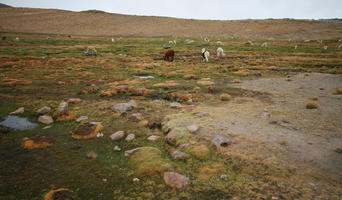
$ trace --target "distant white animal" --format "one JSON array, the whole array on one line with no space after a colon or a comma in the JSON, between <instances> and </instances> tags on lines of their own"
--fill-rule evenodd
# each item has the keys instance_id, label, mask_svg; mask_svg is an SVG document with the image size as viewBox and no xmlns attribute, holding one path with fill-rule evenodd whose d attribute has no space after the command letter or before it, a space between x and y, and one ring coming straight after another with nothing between
<instances>
[{"instance_id":1,"label":"distant white animal","mask_svg":"<svg viewBox=\"0 0 342 200\"><path fill-rule=\"evenodd\" d=\"M170 44L176 45L176 40L172 40L174 41L170 40L169 43Z\"/></svg>"},{"instance_id":2,"label":"distant white animal","mask_svg":"<svg viewBox=\"0 0 342 200\"><path fill-rule=\"evenodd\" d=\"M205 42L210 42L210 41L206 36L204 39Z\"/></svg>"},{"instance_id":3,"label":"distant white animal","mask_svg":"<svg viewBox=\"0 0 342 200\"><path fill-rule=\"evenodd\" d=\"M263 42L265 43L261 44L261 47L266 48L267 46L267 42Z\"/></svg>"},{"instance_id":4,"label":"distant white animal","mask_svg":"<svg viewBox=\"0 0 342 200\"><path fill-rule=\"evenodd\" d=\"M324 41L320 40L317 40L318 43L322 43Z\"/></svg>"},{"instance_id":5,"label":"distant white animal","mask_svg":"<svg viewBox=\"0 0 342 200\"><path fill-rule=\"evenodd\" d=\"M342 42L341 38L339 41L338 39L338 42Z\"/></svg>"},{"instance_id":6,"label":"distant white animal","mask_svg":"<svg viewBox=\"0 0 342 200\"><path fill-rule=\"evenodd\" d=\"M110 40L113 42L115 42L115 39L113 38Z\"/></svg>"},{"instance_id":7,"label":"distant white animal","mask_svg":"<svg viewBox=\"0 0 342 200\"><path fill-rule=\"evenodd\" d=\"M216 44L219 45L223 45L223 42L219 41L217 41Z\"/></svg>"},{"instance_id":8,"label":"distant white animal","mask_svg":"<svg viewBox=\"0 0 342 200\"><path fill-rule=\"evenodd\" d=\"M20 40L19 37L16 37L16 41L19 41Z\"/></svg>"},{"instance_id":9,"label":"distant white animal","mask_svg":"<svg viewBox=\"0 0 342 200\"><path fill-rule=\"evenodd\" d=\"M123 39L124 38L121 37L117 38L117 41L119 41Z\"/></svg>"},{"instance_id":10,"label":"distant white animal","mask_svg":"<svg viewBox=\"0 0 342 200\"><path fill-rule=\"evenodd\" d=\"M194 43L194 40L187 39L185 40L186 44L190 44Z\"/></svg>"},{"instance_id":11,"label":"distant white animal","mask_svg":"<svg viewBox=\"0 0 342 200\"><path fill-rule=\"evenodd\" d=\"M304 40L304 42L310 42L310 40Z\"/></svg>"},{"instance_id":12,"label":"distant white animal","mask_svg":"<svg viewBox=\"0 0 342 200\"><path fill-rule=\"evenodd\" d=\"M297 49L298 47L298 45L295 45L294 49Z\"/></svg>"},{"instance_id":13,"label":"distant white animal","mask_svg":"<svg viewBox=\"0 0 342 200\"><path fill-rule=\"evenodd\" d=\"M251 41L247 41L249 42L245 43L245 45L254 46L254 43Z\"/></svg>"},{"instance_id":14,"label":"distant white animal","mask_svg":"<svg viewBox=\"0 0 342 200\"><path fill-rule=\"evenodd\" d=\"M203 48L202 51L202 56L207 63L209 61L210 53L210 52L205 50L205 48Z\"/></svg>"},{"instance_id":15,"label":"distant white animal","mask_svg":"<svg viewBox=\"0 0 342 200\"><path fill-rule=\"evenodd\" d=\"M225 55L224 50L220 47L218 48L217 49L217 57L224 57Z\"/></svg>"},{"instance_id":16,"label":"distant white animal","mask_svg":"<svg viewBox=\"0 0 342 200\"><path fill-rule=\"evenodd\" d=\"M341 43L338 47L338 49L341 49L342 48L342 44Z\"/></svg>"},{"instance_id":17,"label":"distant white animal","mask_svg":"<svg viewBox=\"0 0 342 200\"><path fill-rule=\"evenodd\" d=\"M326 50L328 49L328 46L324 46L323 49Z\"/></svg>"}]
</instances>

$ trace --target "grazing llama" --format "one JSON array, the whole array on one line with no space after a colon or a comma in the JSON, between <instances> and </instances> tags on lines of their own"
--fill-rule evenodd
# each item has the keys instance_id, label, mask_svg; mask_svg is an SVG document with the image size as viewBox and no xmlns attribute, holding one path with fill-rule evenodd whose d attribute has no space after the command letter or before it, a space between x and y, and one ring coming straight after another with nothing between
<instances>
[{"instance_id":1,"label":"grazing llama","mask_svg":"<svg viewBox=\"0 0 342 200\"><path fill-rule=\"evenodd\" d=\"M203 48L202 51L202 56L207 63L209 61L210 53L209 51L205 50L205 48Z\"/></svg>"},{"instance_id":2,"label":"grazing llama","mask_svg":"<svg viewBox=\"0 0 342 200\"><path fill-rule=\"evenodd\" d=\"M174 50L169 50L165 52L164 59L166 61L173 62L175 53Z\"/></svg>"}]
</instances>

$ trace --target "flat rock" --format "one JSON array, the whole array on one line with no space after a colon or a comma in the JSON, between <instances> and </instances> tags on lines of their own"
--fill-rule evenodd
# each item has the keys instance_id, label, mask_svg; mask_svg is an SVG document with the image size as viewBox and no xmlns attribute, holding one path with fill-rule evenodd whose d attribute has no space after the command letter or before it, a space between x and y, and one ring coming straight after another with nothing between
<instances>
[{"instance_id":1,"label":"flat rock","mask_svg":"<svg viewBox=\"0 0 342 200\"><path fill-rule=\"evenodd\" d=\"M86 116L81 116L75 120L77 121L75 122L79 122L88 120L88 117Z\"/></svg>"},{"instance_id":2,"label":"flat rock","mask_svg":"<svg viewBox=\"0 0 342 200\"><path fill-rule=\"evenodd\" d=\"M141 113L133 113L129 118L129 120L136 122L138 122L144 119L143 118L143 117Z\"/></svg>"},{"instance_id":3,"label":"flat rock","mask_svg":"<svg viewBox=\"0 0 342 200\"><path fill-rule=\"evenodd\" d=\"M42 115L46 114L51 111L51 108L47 106L45 106L41 108L36 111L37 113Z\"/></svg>"},{"instance_id":4,"label":"flat rock","mask_svg":"<svg viewBox=\"0 0 342 200\"><path fill-rule=\"evenodd\" d=\"M51 116L43 115L44 116L40 116L38 119L38 122L45 124L49 124L53 123L53 120Z\"/></svg>"},{"instance_id":5,"label":"flat rock","mask_svg":"<svg viewBox=\"0 0 342 200\"><path fill-rule=\"evenodd\" d=\"M116 145L113 149L115 151L121 151L121 148L120 147Z\"/></svg>"},{"instance_id":6,"label":"flat rock","mask_svg":"<svg viewBox=\"0 0 342 200\"><path fill-rule=\"evenodd\" d=\"M110 136L111 140L115 141L123 139L125 136L125 135L124 131L118 131L116 132L111 135Z\"/></svg>"},{"instance_id":7,"label":"flat rock","mask_svg":"<svg viewBox=\"0 0 342 200\"><path fill-rule=\"evenodd\" d=\"M57 110L58 114L61 115L67 112L68 108L68 103L64 101L60 103Z\"/></svg>"},{"instance_id":8,"label":"flat rock","mask_svg":"<svg viewBox=\"0 0 342 200\"><path fill-rule=\"evenodd\" d=\"M187 126L187 129L192 133L194 133L198 131L199 127L199 125L195 124Z\"/></svg>"},{"instance_id":9,"label":"flat rock","mask_svg":"<svg viewBox=\"0 0 342 200\"><path fill-rule=\"evenodd\" d=\"M298 130L300 129L296 126L292 124L288 121L283 119L279 119L277 120L273 120L268 123L273 124L275 124L283 127L289 129L294 130Z\"/></svg>"},{"instance_id":10,"label":"flat rock","mask_svg":"<svg viewBox=\"0 0 342 200\"><path fill-rule=\"evenodd\" d=\"M154 135L150 136L146 139L150 141L155 141L160 138L160 136Z\"/></svg>"},{"instance_id":11,"label":"flat rock","mask_svg":"<svg viewBox=\"0 0 342 200\"><path fill-rule=\"evenodd\" d=\"M218 147L225 147L229 145L230 143L231 145L231 141L229 137L225 135L221 134L222 135L217 135L213 137L212 141L215 146Z\"/></svg>"},{"instance_id":12,"label":"flat rock","mask_svg":"<svg viewBox=\"0 0 342 200\"><path fill-rule=\"evenodd\" d=\"M124 139L129 142L130 141L134 140L135 138L135 134L131 134L127 135L128 136Z\"/></svg>"},{"instance_id":13,"label":"flat rock","mask_svg":"<svg viewBox=\"0 0 342 200\"><path fill-rule=\"evenodd\" d=\"M67 102L69 103L73 103L74 104L78 103L82 101L80 98L69 98Z\"/></svg>"},{"instance_id":14,"label":"flat rock","mask_svg":"<svg viewBox=\"0 0 342 200\"><path fill-rule=\"evenodd\" d=\"M123 112L129 111L133 109L135 107L137 107L137 105L135 101L133 100L132 100L127 103L120 103L116 104L113 106L113 110L117 111L122 113Z\"/></svg>"},{"instance_id":15,"label":"flat rock","mask_svg":"<svg viewBox=\"0 0 342 200\"><path fill-rule=\"evenodd\" d=\"M186 188L189 184L189 178L186 177L182 175L175 172L165 172L163 177L166 184L173 188L180 190L182 190Z\"/></svg>"},{"instance_id":16,"label":"flat rock","mask_svg":"<svg viewBox=\"0 0 342 200\"><path fill-rule=\"evenodd\" d=\"M15 115L24 113L24 107L21 107L16 110L10 113L10 115Z\"/></svg>"},{"instance_id":17,"label":"flat rock","mask_svg":"<svg viewBox=\"0 0 342 200\"><path fill-rule=\"evenodd\" d=\"M171 104L170 102L170 107L173 108L182 108L183 107L180 103L176 102L172 102Z\"/></svg>"},{"instance_id":18,"label":"flat rock","mask_svg":"<svg viewBox=\"0 0 342 200\"><path fill-rule=\"evenodd\" d=\"M136 148L129 150L125 151L124 155L127 157L134 153L135 152L140 150L139 146L138 148Z\"/></svg>"},{"instance_id":19,"label":"flat rock","mask_svg":"<svg viewBox=\"0 0 342 200\"><path fill-rule=\"evenodd\" d=\"M177 150L175 150L171 155L173 159L177 160L181 160L186 158L187 156L187 154L181 151Z\"/></svg>"}]
</instances>

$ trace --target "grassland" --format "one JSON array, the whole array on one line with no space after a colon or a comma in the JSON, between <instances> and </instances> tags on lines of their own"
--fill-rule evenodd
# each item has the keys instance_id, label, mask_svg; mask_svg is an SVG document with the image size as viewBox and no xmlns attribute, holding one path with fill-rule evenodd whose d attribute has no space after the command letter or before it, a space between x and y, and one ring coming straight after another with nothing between
<instances>
[{"instance_id":1,"label":"grassland","mask_svg":"<svg viewBox=\"0 0 342 200\"><path fill-rule=\"evenodd\" d=\"M178 101L184 104L214 106L219 103L219 95L224 92L236 97L247 96L267 101L268 95L239 90L232 88L233 80L238 79L242 81L266 77L285 77L291 74L317 72L335 74L342 74L342 49L337 48L340 43L336 40L327 40L322 44L315 42L269 40L267 49L260 46L265 40L254 40L254 46L244 45L249 40L220 37L211 37L209 44L198 38L176 38L178 44L172 47L176 53L175 61L171 63L162 60L164 49L171 37L124 37L121 41L111 42L111 37L77 36L18 33L1 33L7 40L0 40L0 119L4 118L12 111L24 105L26 111L21 115L36 123L38 115L35 111L43 106L48 105L55 111L61 101L77 97L83 100L77 104L70 104L69 110L76 112L77 116L86 115L90 121L100 121L104 127L104 137L85 140L74 140L69 133L79 125L75 120L54 122L51 128L43 129L44 124L33 130L7 132L3 129L0 135L0 199L42 199L49 190L60 188L67 188L73 191L77 199L337 199L341 197L341 180L335 180L301 171L286 165L219 150L209 145L210 156L204 159L191 155L188 159L180 161L171 159L171 153L175 148L165 142L161 129L141 126L137 123L129 120L128 116L136 111L142 113L145 119L160 121L167 115L182 112L188 113L187 108L181 110L169 108L169 102ZM173 170L190 178L191 185L184 191L176 191L165 184L161 176L138 175L134 168L129 166L129 158L124 156L123 151L144 146L151 146L159 149L162 153L162 158L172 165ZM53 146L43 149L27 150L20 147L23 137L36 138L47 138L53 141ZM128 85L131 89L142 88L149 90L148 95L140 96L130 92L114 95L103 95L105 91L113 90L118 82ZM138 107L124 114L115 113L111 108L115 103L126 102L134 98L138 103ZM110 140L109 135L119 130L138 136L131 142ZM224 43L223 47L227 56L223 58L216 58L215 53L218 39ZM209 63L204 63L200 53L202 48L208 49L212 55ZM226 83L210 86L198 86L197 80L208 78L216 83ZM84 56L84 50L89 46L94 46L99 54L95 57ZM155 84L173 81L179 83L177 87L156 87ZM152 143L145 139L151 135L158 135L163 138ZM95 159L88 159L86 155L91 150L99 156ZM147 76L153 76L154 79L141 80L134 76ZM116 144L124 150L118 153L112 149ZM194 40L194 44L185 44L186 39ZM319 183L317 187L310 185L311 180ZM227 174L227 180L220 179L221 174ZM155 98L161 100L162 104L154 103ZM132 182L133 178L139 178L141 182ZM200 140L190 145L203 144ZM199 87L199 92L195 92L194 88ZM327 50L322 49L324 45L328 46ZM21 38L16 42L15 37Z\"/></svg>"}]
</instances>

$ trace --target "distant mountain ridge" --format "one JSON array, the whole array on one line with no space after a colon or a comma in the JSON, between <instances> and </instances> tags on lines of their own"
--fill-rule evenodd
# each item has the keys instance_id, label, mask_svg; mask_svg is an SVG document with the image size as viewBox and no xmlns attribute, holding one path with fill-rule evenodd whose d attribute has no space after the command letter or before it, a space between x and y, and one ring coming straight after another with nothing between
<instances>
[{"instance_id":1,"label":"distant mountain ridge","mask_svg":"<svg viewBox=\"0 0 342 200\"><path fill-rule=\"evenodd\" d=\"M11 6L4 4L0 3L0 8L2 8L11 7Z\"/></svg>"},{"instance_id":2,"label":"distant mountain ridge","mask_svg":"<svg viewBox=\"0 0 342 200\"><path fill-rule=\"evenodd\" d=\"M268 39L336 39L342 39L342 20L338 19L322 20L305 20L283 19L247 20L204 20L182 19L167 17L141 16L117 14L96 10L91 10L79 12L75 12L63 10L51 9L21 8L4 7L0 9L0 32L19 32L42 33L64 34L75 35L95 35L112 36L116 35L131 36L177 36L194 37L207 36L230 37Z\"/></svg>"}]
</instances>

